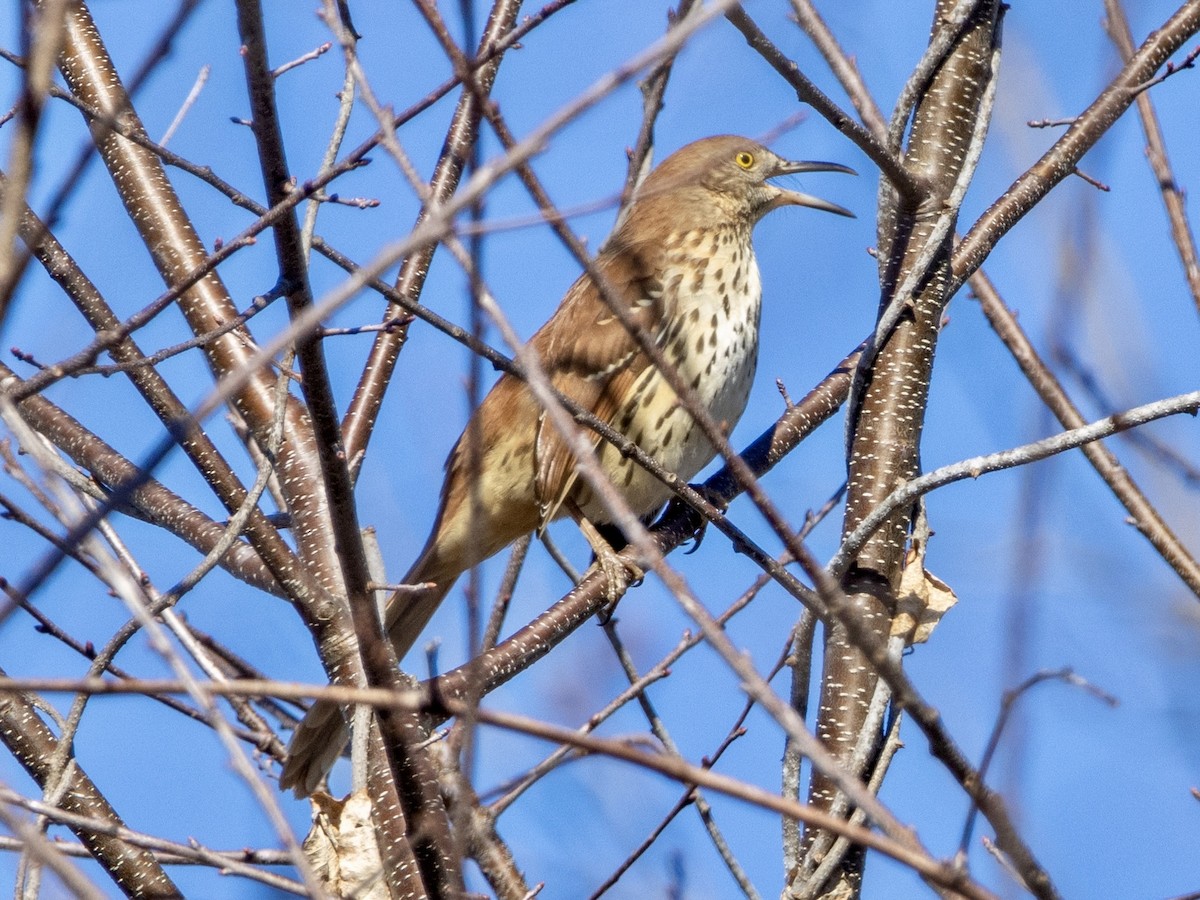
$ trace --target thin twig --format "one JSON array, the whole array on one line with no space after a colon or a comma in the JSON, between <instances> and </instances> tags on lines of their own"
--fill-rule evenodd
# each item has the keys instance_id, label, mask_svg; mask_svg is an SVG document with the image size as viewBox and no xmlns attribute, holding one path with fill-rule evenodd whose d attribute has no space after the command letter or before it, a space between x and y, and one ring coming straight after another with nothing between
<instances>
[{"instance_id":1,"label":"thin twig","mask_svg":"<svg viewBox=\"0 0 1200 900\"><path fill-rule=\"evenodd\" d=\"M1053 680L1061 681L1071 686L1077 687L1111 707L1120 705L1117 698L1084 679L1069 668L1054 670L1043 670L1032 675L1016 687L1004 692L999 710L981 760L979 769L981 778L985 777L1016 703L1033 688L1042 683ZM972 801L965 821L959 846L960 856L967 854L978 811L976 804Z\"/></svg>"},{"instance_id":2,"label":"thin twig","mask_svg":"<svg viewBox=\"0 0 1200 900\"><path fill-rule=\"evenodd\" d=\"M211 65L205 64L201 68L191 89L174 118L158 142L162 147L166 147L171 139L198 98L208 79L211 69Z\"/></svg>"},{"instance_id":3,"label":"thin twig","mask_svg":"<svg viewBox=\"0 0 1200 900\"><path fill-rule=\"evenodd\" d=\"M1168 156L1165 139L1150 95L1143 90L1137 98L1138 110L1147 144L1146 151L1147 160L1158 183L1171 227L1172 237L1179 254L1194 305L1200 310L1200 262L1186 206L1184 193L1177 182ZM1129 24L1120 0L1105 0L1106 30L1116 45L1123 61L1127 63L1136 51ZM1189 55L1189 60L1194 60L1196 51Z\"/></svg>"},{"instance_id":4,"label":"thin twig","mask_svg":"<svg viewBox=\"0 0 1200 900\"><path fill-rule=\"evenodd\" d=\"M829 564L830 571L842 572L866 541L894 512L933 490L948 484L988 473L1031 463L1164 417L1183 413L1195 415L1200 408L1200 390L1142 405L1051 437L988 455L972 457L934 470L905 483L882 500L844 540L843 546Z\"/></svg>"},{"instance_id":5,"label":"thin twig","mask_svg":"<svg viewBox=\"0 0 1200 900\"><path fill-rule=\"evenodd\" d=\"M53 821L93 833L111 836L131 845L154 851L162 862L187 862L193 864L213 866L229 873L260 882L285 892L302 896L311 896L301 882L257 869L250 863L259 862L254 857L255 851L245 850L234 853L208 850L197 843L182 844L113 824L93 816L83 815L23 797L7 788L0 787L0 802L34 812ZM270 864L278 865L282 862L276 850ZM294 857L287 855L287 864L294 865Z\"/></svg>"},{"instance_id":6,"label":"thin twig","mask_svg":"<svg viewBox=\"0 0 1200 900\"><path fill-rule=\"evenodd\" d=\"M331 49L333 45L331 41L326 41L316 47L312 50L288 62L282 64L274 68L271 72L272 78L277 78L294 68L298 67L308 62L318 58ZM335 127L335 134L337 130Z\"/></svg>"}]
</instances>

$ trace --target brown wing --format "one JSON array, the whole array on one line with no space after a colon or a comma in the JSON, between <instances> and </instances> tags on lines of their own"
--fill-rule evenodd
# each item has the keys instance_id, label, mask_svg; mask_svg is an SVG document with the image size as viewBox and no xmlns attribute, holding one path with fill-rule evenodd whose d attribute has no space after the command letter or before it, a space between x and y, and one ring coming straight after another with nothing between
<instances>
[{"instance_id":1,"label":"brown wing","mask_svg":"<svg viewBox=\"0 0 1200 900\"><path fill-rule=\"evenodd\" d=\"M585 273L570 289L555 314L530 341L540 356L552 385L603 421L613 424L622 400L650 361L604 300L592 279ZM628 246L601 253L595 266L614 296L622 298L634 321L657 340L669 318L669 307L674 294L658 279L660 248L647 248L642 252ZM539 509L539 531L555 519L578 478L572 453L543 412L539 417L535 446L536 475L535 492ZM593 447L602 439L594 434Z\"/></svg>"}]
</instances>

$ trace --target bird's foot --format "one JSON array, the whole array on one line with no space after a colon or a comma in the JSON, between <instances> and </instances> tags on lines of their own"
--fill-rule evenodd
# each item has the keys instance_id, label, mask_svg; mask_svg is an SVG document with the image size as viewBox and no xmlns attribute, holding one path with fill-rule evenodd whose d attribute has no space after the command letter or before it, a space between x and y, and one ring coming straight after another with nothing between
<instances>
[{"instance_id":1,"label":"bird's foot","mask_svg":"<svg viewBox=\"0 0 1200 900\"><path fill-rule=\"evenodd\" d=\"M620 556L594 525L582 517L579 521L580 528L592 549L595 556L593 567L598 567L604 575L606 585L605 590L608 603L601 617L606 618L610 616L617 603L630 587L640 582L644 577L645 573L636 563Z\"/></svg>"}]
</instances>

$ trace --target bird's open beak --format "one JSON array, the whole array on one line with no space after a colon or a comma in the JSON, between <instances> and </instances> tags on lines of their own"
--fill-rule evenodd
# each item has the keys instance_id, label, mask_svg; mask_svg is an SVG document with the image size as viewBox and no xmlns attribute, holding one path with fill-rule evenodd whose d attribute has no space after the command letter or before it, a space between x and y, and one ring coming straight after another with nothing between
<instances>
[{"instance_id":1,"label":"bird's open beak","mask_svg":"<svg viewBox=\"0 0 1200 900\"><path fill-rule=\"evenodd\" d=\"M771 203L772 209L785 205L798 205L822 210L844 216L854 218L854 213L838 205L817 197L772 185L778 193ZM856 171L846 166L834 163L814 161L790 161L784 160L769 177L773 178L782 175L815 172L837 172L846 174L857 175Z\"/></svg>"}]
</instances>

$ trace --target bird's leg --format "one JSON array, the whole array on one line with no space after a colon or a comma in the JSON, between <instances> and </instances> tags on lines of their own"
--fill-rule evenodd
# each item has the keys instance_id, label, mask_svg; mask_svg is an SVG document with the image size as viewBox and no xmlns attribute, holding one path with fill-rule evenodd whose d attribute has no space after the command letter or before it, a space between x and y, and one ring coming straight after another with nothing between
<instances>
[{"instance_id":1,"label":"bird's leg","mask_svg":"<svg viewBox=\"0 0 1200 900\"><path fill-rule=\"evenodd\" d=\"M585 517L575 503L568 501L564 506L578 526L591 547L595 558L594 565L598 566L605 576L608 605L602 615L605 619L611 614L616 604L625 593L630 585L644 578L644 571L634 563L621 557L613 545L590 520Z\"/></svg>"}]
</instances>

